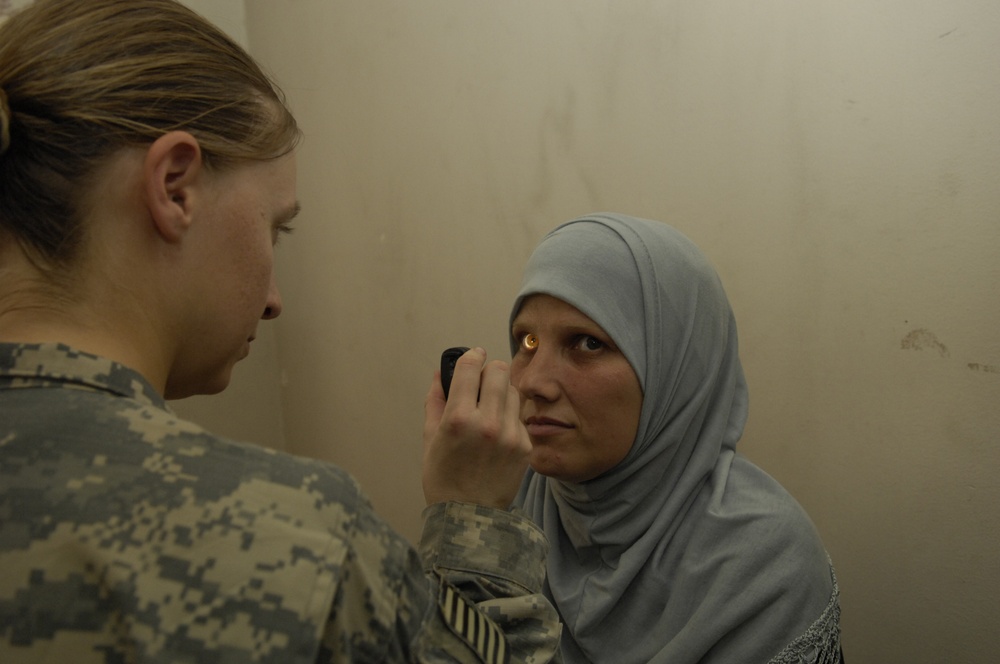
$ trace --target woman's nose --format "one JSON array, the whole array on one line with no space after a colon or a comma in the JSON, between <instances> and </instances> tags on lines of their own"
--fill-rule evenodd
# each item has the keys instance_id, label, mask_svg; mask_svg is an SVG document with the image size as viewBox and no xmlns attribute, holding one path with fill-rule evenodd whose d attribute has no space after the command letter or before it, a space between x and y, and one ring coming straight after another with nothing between
<instances>
[{"instance_id":1,"label":"woman's nose","mask_svg":"<svg viewBox=\"0 0 1000 664\"><path fill-rule=\"evenodd\" d=\"M538 399L550 401L554 400L558 397L559 389L557 375L557 360L540 347L528 355L524 356L520 362L517 357L512 364L512 383L525 399Z\"/></svg>"}]
</instances>

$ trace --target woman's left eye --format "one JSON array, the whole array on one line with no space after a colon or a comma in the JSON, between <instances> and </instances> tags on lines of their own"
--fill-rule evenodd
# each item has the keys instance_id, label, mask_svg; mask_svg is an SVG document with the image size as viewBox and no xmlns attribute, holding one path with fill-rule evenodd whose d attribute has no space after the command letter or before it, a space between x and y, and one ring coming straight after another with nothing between
<instances>
[{"instance_id":1,"label":"woman's left eye","mask_svg":"<svg viewBox=\"0 0 1000 664\"><path fill-rule=\"evenodd\" d=\"M596 351L605 347L605 344L600 340L592 336L586 335L578 339L576 344L579 349L590 351Z\"/></svg>"}]
</instances>

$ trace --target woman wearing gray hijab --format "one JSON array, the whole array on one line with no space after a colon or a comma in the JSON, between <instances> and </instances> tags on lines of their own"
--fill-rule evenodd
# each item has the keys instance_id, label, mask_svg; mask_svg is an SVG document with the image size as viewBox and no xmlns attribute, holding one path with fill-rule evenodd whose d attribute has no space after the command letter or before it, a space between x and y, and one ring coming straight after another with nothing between
<instances>
[{"instance_id":1,"label":"woman wearing gray hijab","mask_svg":"<svg viewBox=\"0 0 1000 664\"><path fill-rule=\"evenodd\" d=\"M808 515L778 483L735 451L747 418L749 395L739 359L735 319L717 274L700 251L684 236L666 224L614 214L597 214L565 223L546 236L531 256L511 314L512 382L521 394L521 414L532 440L531 465L516 501L544 530L550 542L546 589L565 622L562 649L566 662L624 664L633 662L737 664L841 661L838 590L829 558Z\"/></svg>"}]
</instances>

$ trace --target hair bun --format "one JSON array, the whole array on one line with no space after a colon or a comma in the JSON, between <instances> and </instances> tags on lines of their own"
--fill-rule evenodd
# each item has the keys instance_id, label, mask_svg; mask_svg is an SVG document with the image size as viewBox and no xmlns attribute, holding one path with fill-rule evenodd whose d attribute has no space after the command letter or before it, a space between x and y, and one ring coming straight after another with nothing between
<instances>
[{"instance_id":1,"label":"hair bun","mask_svg":"<svg viewBox=\"0 0 1000 664\"><path fill-rule=\"evenodd\" d=\"M0 88L0 155L4 154L10 146L10 122L11 112L6 94L2 88Z\"/></svg>"}]
</instances>

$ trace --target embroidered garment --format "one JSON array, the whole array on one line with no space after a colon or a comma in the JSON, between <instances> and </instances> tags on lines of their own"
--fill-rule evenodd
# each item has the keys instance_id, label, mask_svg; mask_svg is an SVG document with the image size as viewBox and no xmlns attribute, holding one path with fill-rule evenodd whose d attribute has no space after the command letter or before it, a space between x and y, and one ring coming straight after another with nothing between
<instances>
[{"instance_id":1,"label":"embroidered garment","mask_svg":"<svg viewBox=\"0 0 1000 664\"><path fill-rule=\"evenodd\" d=\"M801 507L775 480L735 451L748 415L748 392L739 358L735 318L716 272L694 244L667 224L612 214L597 214L563 224L543 239L531 257L511 315L512 322L526 296L543 292L573 305L605 330L630 362L644 390L638 433L626 458L608 472L583 483L558 482L529 470L516 502L541 525L550 542L546 590L564 620L563 655L571 663L749 664L771 662L836 662L840 658L838 589L829 559L811 521Z\"/></svg>"}]
</instances>

